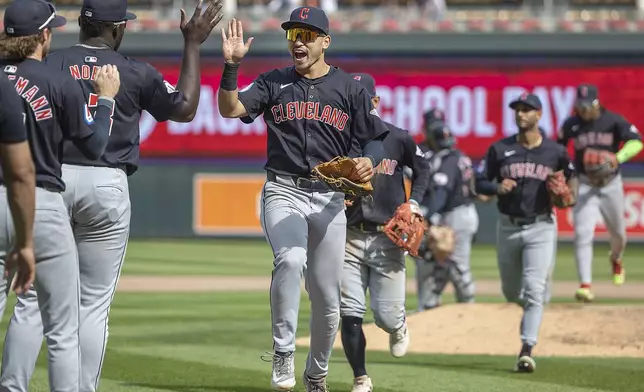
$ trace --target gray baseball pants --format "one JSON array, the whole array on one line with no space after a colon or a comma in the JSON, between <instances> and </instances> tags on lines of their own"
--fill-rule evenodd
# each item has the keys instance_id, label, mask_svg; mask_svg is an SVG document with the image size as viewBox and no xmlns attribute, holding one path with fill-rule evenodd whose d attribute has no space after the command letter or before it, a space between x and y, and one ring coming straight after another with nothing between
<instances>
[{"instance_id":1,"label":"gray baseball pants","mask_svg":"<svg viewBox=\"0 0 644 392\"><path fill-rule=\"evenodd\" d=\"M78 270L80 274L80 322L79 339L81 358L80 392L95 392L98 387L108 336L108 315L121 271L127 245L131 212L127 176L122 170L113 168L69 165L63 165L63 178L67 186L63 196L65 206L66 226L70 225L70 218L78 256ZM35 294L34 299L22 302L15 312L23 319L29 321L30 328L10 329L7 335L5 352L10 352L13 359L12 366L2 373L14 380L20 391L26 391L36 363L43 335Z\"/></svg>"},{"instance_id":2,"label":"gray baseball pants","mask_svg":"<svg viewBox=\"0 0 644 392\"><path fill-rule=\"evenodd\" d=\"M72 392L79 391L80 368L79 357L79 324L80 302L79 271L77 261L77 253L72 230L61 194L36 187L36 209L34 227L34 241L36 261L36 276L34 284L27 293L19 295L6 335L2 364L2 376L0 380L0 391L27 391L29 378L33 372L44 334L47 343L50 392ZM0 187L0 258L4 260L7 251L13 243L13 225L7 201L6 188ZM33 361L29 360L33 355Z\"/></svg>"},{"instance_id":3,"label":"gray baseball pants","mask_svg":"<svg viewBox=\"0 0 644 392\"><path fill-rule=\"evenodd\" d=\"M273 270L270 291L270 300L272 324L273 348L276 352L291 352L295 350L295 340L300 302L300 283L303 275L311 306L310 330L311 334L310 350L306 363L306 374L312 377L325 376L328 372L328 365L339 324L340 290L346 235L346 219L343 193L332 191L323 183L303 180L296 184L292 177L269 174L262 192L261 224L266 238L274 254Z\"/></svg>"},{"instance_id":4,"label":"gray baseball pants","mask_svg":"<svg viewBox=\"0 0 644 392\"><path fill-rule=\"evenodd\" d=\"M549 277L554 260L554 253L557 229L553 216L549 214L539 215L535 223L528 223L520 218L515 219L501 213L497 225L497 259L503 294L507 301L517 303L524 308L520 331L522 342L534 346L537 342L543 315L543 309Z\"/></svg>"},{"instance_id":5,"label":"gray baseball pants","mask_svg":"<svg viewBox=\"0 0 644 392\"><path fill-rule=\"evenodd\" d=\"M421 311L433 308L440 305L443 292L449 282L453 284L457 302L464 303L474 302L475 286L471 270L471 253L473 239L478 230L479 222L478 213L474 204L470 204L458 207L442 215L440 223L453 229L455 233L454 251L449 260L444 263L439 263L431 259L431 255L415 258L418 302L418 310Z\"/></svg>"},{"instance_id":6,"label":"gray baseball pants","mask_svg":"<svg viewBox=\"0 0 644 392\"><path fill-rule=\"evenodd\" d=\"M374 314L376 325L387 333L392 333L404 326L405 318L406 281L405 270L405 262L403 250L398 247L382 232L369 233L350 226L347 230L347 239L342 281L342 294L340 312L342 317L351 317L364 318L366 311L366 289L370 291L370 307Z\"/></svg>"}]
</instances>

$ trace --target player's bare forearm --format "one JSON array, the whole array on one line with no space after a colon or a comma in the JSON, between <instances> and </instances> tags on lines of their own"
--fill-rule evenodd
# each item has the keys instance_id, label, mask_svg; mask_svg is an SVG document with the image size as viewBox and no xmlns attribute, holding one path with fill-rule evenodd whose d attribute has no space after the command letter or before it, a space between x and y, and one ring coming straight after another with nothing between
<instances>
[{"instance_id":1,"label":"player's bare forearm","mask_svg":"<svg viewBox=\"0 0 644 392\"><path fill-rule=\"evenodd\" d=\"M193 120L199 103L201 83L200 58L199 44L186 39L184 46L180 76L177 85L177 90L181 91L184 96L184 103L178 107L172 115L170 119L177 122L189 122Z\"/></svg>"},{"instance_id":2,"label":"player's bare forearm","mask_svg":"<svg viewBox=\"0 0 644 392\"><path fill-rule=\"evenodd\" d=\"M222 117L227 118L237 118L246 116L247 114L246 110L239 100L238 95L238 90L236 89L232 91L225 90L220 88L218 92L218 105L219 111Z\"/></svg>"},{"instance_id":3,"label":"player's bare forearm","mask_svg":"<svg viewBox=\"0 0 644 392\"><path fill-rule=\"evenodd\" d=\"M35 204L35 170L28 142L22 142L11 144L0 144L0 160L2 165L2 169L8 194L8 201L15 229L16 243L17 248L33 247L33 227Z\"/></svg>"}]
</instances>

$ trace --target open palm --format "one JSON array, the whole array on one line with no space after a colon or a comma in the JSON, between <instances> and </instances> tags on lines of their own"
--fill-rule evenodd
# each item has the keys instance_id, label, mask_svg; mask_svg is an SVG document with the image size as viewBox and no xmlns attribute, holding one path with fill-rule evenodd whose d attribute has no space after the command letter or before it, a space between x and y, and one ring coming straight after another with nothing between
<instances>
[{"instance_id":1,"label":"open palm","mask_svg":"<svg viewBox=\"0 0 644 392\"><path fill-rule=\"evenodd\" d=\"M242 23L234 18L229 22L227 34L224 28L222 28L222 48L223 56L226 61L238 63L245 56L249 49L253 39L253 37L250 38L244 43Z\"/></svg>"}]
</instances>

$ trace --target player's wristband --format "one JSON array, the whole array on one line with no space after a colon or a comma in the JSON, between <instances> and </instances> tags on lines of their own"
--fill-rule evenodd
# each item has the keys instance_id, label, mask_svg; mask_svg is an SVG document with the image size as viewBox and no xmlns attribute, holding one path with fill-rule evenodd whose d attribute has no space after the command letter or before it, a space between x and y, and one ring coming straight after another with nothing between
<instances>
[{"instance_id":1,"label":"player's wristband","mask_svg":"<svg viewBox=\"0 0 644 392\"><path fill-rule=\"evenodd\" d=\"M220 81L220 88L227 91L235 91L238 87L237 82L239 63L233 64L234 63L225 62L222 77Z\"/></svg>"},{"instance_id":2,"label":"player's wristband","mask_svg":"<svg viewBox=\"0 0 644 392\"><path fill-rule=\"evenodd\" d=\"M108 97L102 96L98 97L97 106L99 105L106 106L111 110L113 109L115 103L114 99Z\"/></svg>"}]
</instances>

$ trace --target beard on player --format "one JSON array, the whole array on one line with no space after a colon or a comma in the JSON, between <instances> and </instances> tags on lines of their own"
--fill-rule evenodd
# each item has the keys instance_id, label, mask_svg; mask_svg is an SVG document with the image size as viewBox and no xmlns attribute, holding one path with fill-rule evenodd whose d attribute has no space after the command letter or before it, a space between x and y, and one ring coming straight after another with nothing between
<instances>
[{"instance_id":1,"label":"beard on player","mask_svg":"<svg viewBox=\"0 0 644 392\"><path fill-rule=\"evenodd\" d=\"M530 106L523 104L518 104L515 108L515 122L518 128L520 133L524 133L532 131L536 133L540 133L539 127L539 123L541 116L541 111L537 110Z\"/></svg>"}]
</instances>

